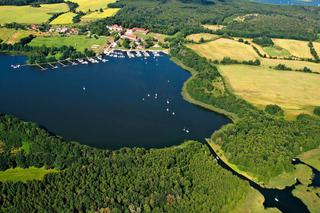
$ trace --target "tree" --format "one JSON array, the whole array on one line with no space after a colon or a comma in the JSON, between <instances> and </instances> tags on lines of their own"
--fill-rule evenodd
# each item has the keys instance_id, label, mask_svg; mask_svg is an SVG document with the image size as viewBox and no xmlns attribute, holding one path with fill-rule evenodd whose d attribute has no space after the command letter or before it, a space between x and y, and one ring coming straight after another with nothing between
<instances>
[{"instance_id":1,"label":"tree","mask_svg":"<svg viewBox=\"0 0 320 213\"><path fill-rule=\"evenodd\" d=\"M279 106L275 104L270 104L272 105L268 105L265 107L265 111L270 114L272 115L283 116L284 114L284 113L283 109Z\"/></svg>"}]
</instances>

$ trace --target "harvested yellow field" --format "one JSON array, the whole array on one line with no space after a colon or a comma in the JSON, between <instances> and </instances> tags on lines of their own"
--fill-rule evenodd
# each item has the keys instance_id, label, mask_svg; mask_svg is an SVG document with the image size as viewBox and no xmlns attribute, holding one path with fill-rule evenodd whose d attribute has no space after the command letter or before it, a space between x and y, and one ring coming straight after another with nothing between
<instances>
[{"instance_id":1,"label":"harvested yellow field","mask_svg":"<svg viewBox=\"0 0 320 213\"><path fill-rule=\"evenodd\" d=\"M277 59L268 59L264 58L262 59L261 60L261 64L270 67L270 66L274 67L278 65L279 64L283 64L286 66L295 70L301 70L305 67L309 68L310 69L314 72L316 72L320 73L320 64L306 61L287 60Z\"/></svg>"},{"instance_id":2,"label":"harvested yellow field","mask_svg":"<svg viewBox=\"0 0 320 213\"><path fill-rule=\"evenodd\" d=\"M57 25L72 24L73 22L72 20L75 15L76 17L76 14L71 12L66 12L68 13L65 13L59 16L55 19L53 21L52 20L50 24Z\"/></svg>"},{"instance_id":3,"label":"harvested yellow field","mask_svg":"<svg viewBox=\"0 0 320 213\"><path fill-rule=\"evenodd\" d=\"M225 27L222 25L211 25L205 24L207 25L202 25L204 28L215 31L223 29Z\"/></svg>"},{"instance_id":4,"label":"harvested yellow field","mask_svg":"<svg viewBox=\"0 0 320 213\"><path fill-rule=\"evenodd\" d=\"M199 42L202 40L200 39L205 39L203 40L208 41L214 40L218 38L219 38L219 36L214 34L206 33L197 33L199 34L195 34L189 35L185 38L190 41Z\"/></svg>"},{"instance_id":5,"label":"harvested yellow field","mask_svg":"<svg viewBox=\"0 0 320 213\"><path fill-rule=\"evenodd\" d=\"M219 70L226 80L228 87L237 95L260 108L264 108L267 104L276 104L280 106L284 109L287 118L291 118L301 113L311 113L315 106L320 106L320 92L319 94L320 86L320 75L299 72L287 71L276 71L266 67L242 65L226 65L224 66L219 66Z\"/></svg>"},{"instance_id":6,"label":"harvested yellow field","mask_svg":"<svg viewBox=\"0 0 320 213\"><path fill-rule=\"evenodd\" d=\"M217 39L217 40L202 44L192 44L188 45L188 46L200 55L209 59L216 60L221 60L225 57L229 57L236 60L240 61L249 60L254 60L259 58L257 54L253 49L252 47L243 43L234 40L223 38L222 38Z\"/></svg>"},{"instance_id":7,"label":"harvested yellow field","mask_svg":"<svg viewBox=\"0 0 320 213\"><path fill-rule=\"evenodd\" d=\"M81 18L81 21L91 21L93 20L105 18L114 16L120 9L118 8L107 8L109 9L104 9L104 11L102 12L94 12L86 15Z\"/></svg>"},{"instance_id":8,"label":"harvested yellow field","mask_svg":"<svg viewBox=\"0 0 320 213\"><path fill-rule=\"evenodd\" d=\"M44 4L40 6L42 7L20 6L0 6L0 24L11 23L13 22L25 24L38 24L43 23L49 20L53 13L66 12L70 9L69 8L66 3L61 3L57 4Z\"/></svg>"},{"instance_id":9,"label":"harvested yellow field","mask_svg":"<svg viewBox=\"0 0 320 213\"><path fill-rule=\"evenodd\" d=\"M313 42L313 45L315 49L319 56L320 56L320 42Z\"/></svg>"},{"instance_id":10,"label":"harvested yellow field","mask_svg":"<svg viewBox=\"0 0 320 213\"><path fill-rule=\"evenodd\" d=\"M80 6L76 9L79 11L85 12L99 10L100 8L102 9L107 8L107 6L108 4L116 2L116 0L72 0L72 2L74 2L78 4Z\"/></svg>"},{"instance_id":11,"label":"harvested yellow field","mask_svg":"<svg viewBox=\"0 0 320 213\"><path fill-rule=\"evenodd\" d=\"M273 41L275 44L275 45L287 50L292 55L296 57L303 58L313 58L313 57L310 52L310 48L308 46L308 42L306 41L302 41L286 39L273 39Z\"/></svg>"},{"instance_id":12,"label":"harvested yellow field","mask_svg":"<svg viewBox=\"0 0 320 213\"><path fill-rule=\"evenodd\" d=\"M23 30L19 30L4 28L0 28L0 38L4 43L13 44L19 42L22 38L26 37L32 33L29 31Z\"/></svg>"}]
</instances>

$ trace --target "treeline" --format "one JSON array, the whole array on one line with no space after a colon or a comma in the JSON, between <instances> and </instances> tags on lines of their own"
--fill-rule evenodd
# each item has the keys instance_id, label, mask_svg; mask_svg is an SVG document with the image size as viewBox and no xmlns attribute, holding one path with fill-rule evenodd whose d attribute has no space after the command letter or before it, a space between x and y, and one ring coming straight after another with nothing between
<instances>
[{"instance_id":1,"label":"treeline","mask_svg":"<svg viewBox=\"0 0 320 213\"><path fill-rule=\"evenodd\" d=\"M61 3L65 1L63 0L0 0L0 5L14 5L18 6L34 4L46 4Z\"/></svg>"},{"instance_id":2,"label":"treeline","mask_svg":"<svg viewBox=\"0 0 320 213\"><path fill-rule=\"evenodd\" d=\"M0 43L0 52L21 52L25 53L28 57L28 63L32 64L36 63L53 62L58 60L82 58L87 57L91 57L95 55L93 51L86 49L82 52L77 51L74 47L70 46L54 47L44 47L46 46L39 47L35 47L27 45L31 40L34 36L30 36L23 39L18 43L11 45L13 44Z\"/></svg>"},{"instance_id":3,"label":"treeline","mask_svg":"<svg viewBox=\"0 0 320 213\"><path fill-rule=\"evenodd\" d=\"M232 210L236 204L244 198L250 189L248 183L238 178L222 168L217 164L206 146L197 142L187 142L177 147L146 150L142 148L124 148L117 151L100 150L75 143L65 142L55 136L51 136L34 124L20 121L13 117L1 115L0 120L0 148L1 164L6 163L13 167L17 166L24 167L32 166L63 169L57 173L47 175L43 181L29 181L25 183L20 182L14 183L10 182L0 183L0 212L93 212L101 210L116 212L186 212L190 211L201 212L219 212L222 208L226 211ZM29 143L31 149L25 152L22 147L22 143ZM1 167L2 171L8 167Z\"/></svg>"},{"instance_id":4,"label":"treeline","mask_svg":"<svg viewBox=\"0 0 320 213\"><path fill-rule=\"evenodd\" d=\"M295 121L288 121L280 117L267 114L263 111L261 111L231 93L224 87L223 80L218 71L208 60L199 56L191 50L178 45L170 51L174 57L179 59L182 63L196 71L195 75L188 83L186 87L187 91L194 99L214 106L223 110L234 114L239 118L237 122L229 126L213 136L213 141L221 145L223 150L230 161L238 166L239 169L249 172L262 181L267 182L272 178L284 172L292 171L294 168L291 162L292 158L303 152L316 148L320 145L320 120L308 115L300 115ZM266 112L270 113L269 106ZM219 93L216 91L224 91Z\"/></svg>"}]
</instances>

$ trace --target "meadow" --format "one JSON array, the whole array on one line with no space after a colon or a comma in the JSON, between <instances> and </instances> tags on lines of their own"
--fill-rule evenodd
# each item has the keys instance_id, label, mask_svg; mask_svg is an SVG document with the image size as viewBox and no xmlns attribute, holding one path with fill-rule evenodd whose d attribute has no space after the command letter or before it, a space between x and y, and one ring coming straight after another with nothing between
<instances>
[{"instance_id":1,"label":"meadow","mask_svg":"<svg viewBox=\"0 0 320 213\"><path fill-rule=\"evenodd\" d=\"M302 200L307 206L310 212L318 213L320 208L320 198L319 200L320 189L319 187L315 188L314 187L310 187L303 185L299 185L295 187L295 188L292 192L292 194Z\"/></svg>"},{"instance_id":2,"label":"meadow","mask_svg":"<svg viewBox=\"0 0 320 213\"><path fill-rule=\"evenodd\" d=\"M24 30L19 30L4 28L0 28L0 38L4 43L13 44L19 42L22 38L26 37L31 34L31 32Z\"/></svg>"},{"instance_id":3,"label":"meadow","mask_svg":"<svg viewBox=\"0 0 320 213\"><path fill-rule=\"evenodd\" d=\"M229 57L236 60L240 61L249 60L254 60L259 58L257 54L253 49L252 47L243 43L234 40L223 38L219 38L219 39L207 43L199 44L189 44L188 47L192 49L197 53L200 55L209 59L216 60L221 60L225 57Z\"/></svg>"},{"instance_id":4,"label":"meadow","mask_svg":"<svg viewBox=\"0 0 320 213\"><path fill-rule=\"evenodd\" d=\"M187 36L186 39L190 41L196 42L200 42L202 38L205 41L211 41L216 39L220 37L219 36L214 34L206 33L200 33L196 34L192 34Z\"/></svg>"},{"instance_id":5,"label":"meadow","mask_svg":"<svg viewBox=\"0 0 320 213\"><path fill-rule=\"evenodd\" d=\"M40 6L42 7L20 6L0 6L0 24L10 23L14 22L24 24L38 24L43 23L47 21L51 18L53 13L67 12L69 9L66 3L60 3L58 4L45 4Z\"/></svg>"},{"instance_id":6,"label":"meadow","mask_svg":"<svg viewBox=\"0 0 320 213\"><path fill-rule=\"evenodd\" d=\"M320 171L320 148L316 149L314 149L304 153L298 156L299 159L309 165L310 165Z\"/></svg>"},{"instance_id":7,"label":"meadow","mask_svg":"<svg viewBox=\"0 0 320 213\"><path fill-rule=\"evenodd\" d=\"M303 58L313 58L310 52L310 50L308 46L308 42L306 41L302 41L287 39L273 39L274 44L279 47L286 50L292 55L296 57Z\"/></svg>"},{"instance_id":8,"label":"meadow","mask_svg":"<svg viewBox=\"0 0 320 213\"><path fill-rule=\"evenodd\" d=\"M81 16L81 21L91 21L104 18L111 17L115 15L120 9L121 8L107 8L109 9L104 9L103 12L97 11L90 13L82 17Z\"/></svg>"},{"instance_id":9,"label":"meadow","mask_svg":"<svg viewBox=\"0 0 320 213\"><path fill-rule=\"evenodd\" d=\"M270 56L275 57L287 57L291 56L290 52L287 50L277 46L268 46L270 47L265 47L263 48L266 53Z\"/></svg>"},{"instance_id":10,"label":"meadow","mask_svg":"<svg viewBox=\"0 0 320 213\"><path fill-rule=\"evenodd\" d=\"M43 166L42 168L30 167L26 169L25 169L17 167L15 168L8 169L4 171L1 171L0 174L0 182L8 182L6 181L15 182L19 182L17 181L26 182L32 180L42 180L45 175L50 173L57 172L59 172L57 170L53 169L45 169Z\"/></svg>"},{"instance_id":11,"label":"meadow","mask_svg":"<svg viewBox=\"0 0 320 213\"><path fill-rule=\"evenodd\" d=\"M207 29L215 31L223 29L224 26L222 25L212 25L206 24L201 26Z\"/></svg>"},{"instance_id":12,"label":"meadow","mask_svg":"<svg viewBox=\"0 0 320 213\"><path fill-rule=\"evenodd\" d=\"M95 1L89 0L72 0L72 2L74 2L78 4L79 6L77 9L77 11L81 11L86 13L87 12L90 10L91 11L99 10L100 8L104 9L108 7L107 6L108 4L116 2L116 0L93 0Z\"/></svg>"},{"instance_id":13,"label":"meadow","mask_svg":"<svg viewBox=\"0 0 320 213\"><path fill-rule=\"evenodd\" d=\"M306 67L310 69L314 72L316 72L320 73L320 64L306 61L289 60L279 59L270 59L264 58L262 59L261 60L261 64L266 66L273 67L277 66L279 64L283 64L288 67L296 70L300 70Z\"/></svg>"},{"instance_id":14,"label":"meadow","mask_svg":"<svg viewBox=\"0 0 320 213\"><path fill-rule=\"evenodd\" d=\"M55 25L59 25L72 24L73 22L73 17L77 15L76 14L72 12L69 12L65 13L59 16L52 21L51 20L50 24Z\"/></svg>"},{"instance_id":15,"label":"meadow","mask_svg":"<svg viewBox=\"0 0 320 213\"><path fill-rule=\"evenodd\" d=\"M93 47L92 46L96 45L100 46L105 44L106 42L106 37L101 36L98 38L90 38L86 36L82 35L72 35L74 36L69 36L61 37L63 36L47 37L38 37L32 40L29 44L31 46L40 46L55 47L68 46L72 46L78 50L79 51L84 51L85 47L89 49Z\"/></svg>"},{"instance_id":16,"label":"meadow","mask_svg":"<svg viewBox=\"0 0 320 213\"><path fill-rule=\"evenodd\" d=\"M277 71L264 66L232 65L228 65L224 66L219 66L219 70L225 78L228 87L237 95L260 108L264 108L267 104L276 104L280 106L284 109L287 118L292 118L301 113L312 113L314 107L320 105L320 93L318 92L320 88L320 75L290 71Z\"/></svg>"},{"instance_id":17,"label":"meadow","mask_svg":"<svg viewBox=\"0 0 320 213\"><path fill-rule=\"evenodd\" d=\"M319 56L320 54L320 42L313 42L313 45L315 49Z\"/></svg>"}]
</instances>

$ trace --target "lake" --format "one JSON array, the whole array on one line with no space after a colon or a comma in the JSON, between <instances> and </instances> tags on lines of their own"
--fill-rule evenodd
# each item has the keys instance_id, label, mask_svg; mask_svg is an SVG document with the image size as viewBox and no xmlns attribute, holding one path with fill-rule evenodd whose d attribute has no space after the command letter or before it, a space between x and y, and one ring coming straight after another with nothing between
<instances>
[{"instance_id":1,"label":"lake","mask_svg":"<svg viewBox=\"0 0 320 213\"><path fill-rule=\"evenodd\" d=\"M150 57L146 59L140 58L115 58L107 57L109 61L105 63L71 66L43 71L32 67L24 67L17 69L11 69L10 64L21 64L25 63L26 58L21 56L0 55L0 112L13 115L23 120L35 122L49 131L67 140L74 141L96 147L115 149L123 147L137 147L154 148L165 147L178 144L190 139L202 141L222 126L230 122L226 117L188 103L182 98L181 91L184 82L189 78L190 74L172 62L168 56L163 55L157 58Z\"/></svg>"},{"instance_id":2,"label":"lake","mask_svg":"<svg viewBox=\"0 0 320 213\"><path fill-rule=\"evenodd\" d=\"M273 4L290 5L297 5L314 6L320 6L320 0L254 0L257 2L262 3Z\"/></svg>"}]
</instances>

